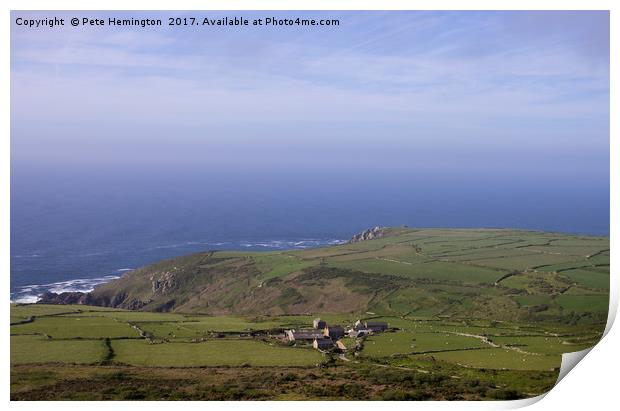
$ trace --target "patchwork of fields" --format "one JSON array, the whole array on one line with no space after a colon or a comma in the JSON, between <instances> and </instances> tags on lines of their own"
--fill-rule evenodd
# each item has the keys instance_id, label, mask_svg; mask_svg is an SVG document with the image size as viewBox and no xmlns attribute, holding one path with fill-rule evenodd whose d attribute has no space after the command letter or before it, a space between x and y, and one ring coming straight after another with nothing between
<instances>
[{"instance_id":1,"label":"patchwork of fields","mask_svg":"<svg viewBox=\"0 0 620 411\"><path fill-rule=\"evenodd\" d=\"M488 396L501 391L492 382L503 378L516 388L524 390L519 396L533 395L550 388L558 371L562 353L584 349L592 345L600 336L599 328L591 326L559 326L493 322L484 320L460 321L410 317L371 317L375 320L390 322L390 330L358 340L345 337L343 341L349 349L343 353L326 353L315 350L307 343L288 343L283 337L283 329L309 327L313 316L250 317L224 316L218 317L103 309L89 306L11 305L11 318L16 321L11 326L11 360L15 398L28 398L47 384L58 384L57 380L38 379L37 369L53 369L52 375L65 373L67 369L85 370L84 366L104 370L112 368L124 372L151 368L154 376L164 372L158 370L232 367L239 369L286 369L293 375L304 373L306 369L317 369L315 379L322 380L325 368L364 374L367 378L378 378L392 372L425 378L429 375L444 379L447 375L469 375L475 381L488 380ZM328 315L329 322L352 326L355 317L348 315ZM541 380L532 386L532 375ZM74 395L66 392L59 397ZM107 381L114 386L119 382ZM78 380L85 377L75 374ZM304 394L302 398L314 398Z\"/></svg>"},{"instance_id":2,"label":"patchwork of fields","mask_svg":"<svg viewBox=\"0 0 620 411\"><path fill-rule=\"evenodd\" d=\"M176 393L180 398L233 399L254 397L275 399L342 398L374 398L393 399L518 398L540 394L553 386L563 353L583 350L598 342L606 322L609 290L609 239L509 230L388 229L384 238L317 249L267 253L211 252L161 262L125 275L119 282L106 284L92 294L91 301L120 301L117 307L36 304L11 306L11 343L12 395L15 399L78 398L129 398L137 392L150 400L169 395L150 386L148 374L172 379L195 373L211 385ZM317 315L331 324L350 326L359 318L389 322L390 330L357 340L345 338L346 353L319 352L306 343L290 343L283 338L285 329L308 328ZM94 394L80 393L77 381L88 381ZM122 383L108 375L110 369L127 376ZM241 384L227 370L232 369L249 379ZM208 376L195 370L205 368L214 370ZM123 304L139 307L140 311L123 309ZM266 376L277 383L274 387L263 380ZM130 393L119 389L126 385L134 387ZM40 371L57 377L41 378Z\"/></svg>"},{"instance_id":3,"label":"patchwork of fields","mask_svg":"<svg viewBox=\"0 0 620 411\"><path fill-rule=\"evenodd\" d=\"M22 319L11 326L12 364L56 362L99 364L113 361L120 364L169 367L222 366L254 365L259 366L313 366L329 360L325 355L313 350L307 345L291 347L283 341L283 331L287 329L308 327L314 317L308 316L287 316L268 318L246 318L231 316L216 317L159 313L148 313L118 310L102 310L98 307L78 306L63 306L63 311L58 310L59 306L33 305L12 305L12 318ZM558 366L562 353L586 349L600 334L600 328L592 325L560 326L545 324L498 323L483 320L457 322L449 320L409 317L372 317L390 323L391 331L369 336L363 342L363 349L354 355L350 352L345 355L360 361L381 361L393 358L445 352L476 351L467 356L496 348L508 350L492 364L486 364L485 368L509 369L524 356L549 357L547 361L519 364L519 369L552 369ZM355 316L327 316L330 322L352 325Z\"/></svg>"}]
</instances>

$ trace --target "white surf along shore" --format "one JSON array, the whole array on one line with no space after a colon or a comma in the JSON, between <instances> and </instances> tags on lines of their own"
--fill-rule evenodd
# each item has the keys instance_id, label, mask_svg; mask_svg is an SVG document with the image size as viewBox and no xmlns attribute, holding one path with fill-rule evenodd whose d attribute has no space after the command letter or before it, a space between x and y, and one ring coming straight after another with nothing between
<instances>
[{"instance_id":1,"label":"white surf along shore","mask_svg":"<svg viewBox=\"0 0 620 411\"><path fill-rule=\"evenodd\" d=\"M11 293L11 303L36 303L39 299L40 295L47 292L59 293L68 292L90 292L98 285L120 278L121 275L107 275L107 276L92 278L82 278L56 282L47 284L35 284L18 287L17 291ZM127 268L117 270L119 274L127 271L131 271L132 269Z\"/></svg>"}]
</instances>

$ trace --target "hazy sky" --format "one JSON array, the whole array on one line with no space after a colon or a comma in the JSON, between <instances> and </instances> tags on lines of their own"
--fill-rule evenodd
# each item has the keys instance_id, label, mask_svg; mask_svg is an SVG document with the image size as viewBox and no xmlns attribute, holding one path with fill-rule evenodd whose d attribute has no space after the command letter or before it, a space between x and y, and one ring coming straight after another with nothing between
<instances>
[{"instance_id":1,"label":"hazy sky","mask_svg":"<svg viewBox=\"0 0 620 411\"><path fill-rule=\"evenodd\" d=\"M471 12L245 12L246 17L288 16L341 19L340 27L221 28L167 27L152 29L100 27L96 28L28 29L14 25L15 17L49 17L50 13L12 12L11 47L11 98L12 160L14 167L68 167L82 168L211 166L226 170L291 169L448 170L473 170L495 173L574 173L609 178L609 18L607 12ZM174 13L86 13L94 17L168 17ZM191 12L190 16L234 16L242 13ZM65 13L68 18L83 14Z\"/></svg>"}]
</instances>

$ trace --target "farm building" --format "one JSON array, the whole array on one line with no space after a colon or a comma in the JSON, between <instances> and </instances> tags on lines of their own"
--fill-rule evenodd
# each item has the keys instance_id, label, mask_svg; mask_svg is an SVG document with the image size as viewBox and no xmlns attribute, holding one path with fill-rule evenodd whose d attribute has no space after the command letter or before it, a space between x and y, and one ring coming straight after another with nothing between
<instances>
[{"instance_id":1,"label":"farm building","mask_svg":"<svg viewBox=\"0 0 620 411\"><path fill-rule=\"evenodd\" d=\"M316 329L324 329L327 325L327 323L319 318L313 320L313 328Z\"/></svg>"},{"instance_id":2,"label":"farm building","mask_svg":"<svg viewBox=\"0 0 620 411\"><path fill-rule=\"evenodd\" d=\"M373 331L374 332L381 331L385 331L388 327L388 323L386 322L373 322L367 321L369 322L365 322L365 328L366 328Z\"/></svg>"},{"instance_id":3,"label":"farm building","mask_svg":"<svg viewBox=\"0 0 620 411\"><path fill-rule=\"evenodd\" d=\"M333 348L334 344L332 340L329 338L318 338L313 340L313 346L315 349L322 350L327 350Z\"/></svg>"},{"instance_id":4,"label":"farm building","mask_svg":"<svg viewBox=\"0 0 620 411\"><path fill-rule=\"evenodd\" d=\"M354 329L348 331L348 336L351 338L360 338L365 336L371 333L371 330L362 328L358 330Z\"/></svg>"},{"instance_id":5,"label":"farm building","mask_svg":"<svg viewBox=\"0 0 620 411\"><path fill-rule=\"evenodd\" d=\"M374 332L384 331L388 328L388 324L387 322L377 321L366 321L364 322L360 320L358 320L355 324L354 330L360 330L365 329L370 330Z\"/></svg>"},{"instance_id":6,"label":"farm building","mask_svg":"<svg viewBox=\"0 0 620 411\"><path fill-rule=\"evenodd\" d=\"M298 330L287 330L286 335L289 341L311 341L315 339L323 339L324 335L323 330L309 329L302 329Z\"/></svg>"},{"instance_id":7,"label":"farm building","mask_svg":"<svg viewBox=\"0 0 620 411\"><path fill-rule=\"evenodd\" d=\"M335 340L342 338L345 334L344 328L340 326L326 326L324 329L324 335L331 338Z\"/></svg>"}]
</instances>

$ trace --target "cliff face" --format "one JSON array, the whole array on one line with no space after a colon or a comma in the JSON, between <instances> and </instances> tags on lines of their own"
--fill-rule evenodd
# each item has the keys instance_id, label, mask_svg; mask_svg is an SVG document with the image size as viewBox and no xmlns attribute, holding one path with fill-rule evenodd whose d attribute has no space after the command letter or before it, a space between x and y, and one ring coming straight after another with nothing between
<instances>
[{"instance_id":1,"label":"cliff face","mask_svg":"<svg viewBox=\"0 0 620 411\"><path fill-rule=\"evenodd\" d=\"M91 296L89 293L77 292L64 292L59 294L51 292L46 292L40 296L38 303L45 304L74 304L95 305Z\"/></svg>"}]
</instances>

